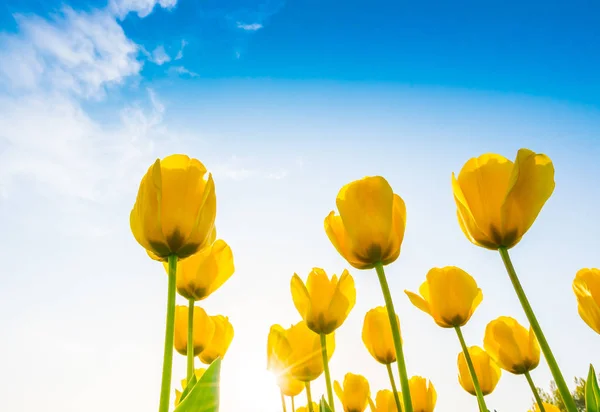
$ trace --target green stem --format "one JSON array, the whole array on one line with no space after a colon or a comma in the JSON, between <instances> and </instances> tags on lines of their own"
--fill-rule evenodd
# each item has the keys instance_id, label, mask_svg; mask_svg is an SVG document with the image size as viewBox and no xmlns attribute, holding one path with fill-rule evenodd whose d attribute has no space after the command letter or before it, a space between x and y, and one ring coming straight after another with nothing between
<instances>
[{"instance_id":1,"label":"green stem","mask_svg":"<svg viewBox=\"0 0 600 412\"><path fill-rule=\"evenodd\" d=\"M326 336L323 332L320 335L322 357L327 390L328 398L329 405L332 411L332 412L336 412L335 411L332 386L331 381L330 372L328 363L328 359L326 343Z\"/></svg>"},{"instance_id":2,"label":"green stem","mask_svg":"<svg viewBox=\"0 0 600 412\"><path fill-rule=\"evenodd\" d=\"M307 397L308 404L308 408L309 412L315 412L312 403L313 403L312 398L311 390L310 386L310 382L306 382L305 384Z\"/></svg>"},{"instance_id":3,"label":"green stem","mask_svg":"<svg viewBox=\"0 0 600 412\"><path fill-rule=\"evenodd\" d=\"M413 412L410 390L401 340L400 333L392 300L384 269L382 264L378 263L375 267L385 301L392 332L396 354L403 399L404 405L404 412Z\"/></svg>"},{"instance_id":4,"label":"green stem","mask_svg":"<svg viewBox=\"0 0 600 412\"><path fill-rule=\"evenodd\" d=\"M386 366L391 385L393 392L394 397L398 412L402 412L402 408L394 378L390 362Z\"/></svg>"},{"instance_id":5,"label":"green stem","mask_svg":"<svg viewBox=\"0 0 600 412\"><path fill-rule=\"evenodd\" d=\"M286 412L286 405L284 396L283 391L280 390L280 394L281 398L283 412ZM293 410L292 412L294 412Z\"/></svg>"},{"instance_id":6,"label":"green stem","mask_svg":"<svg viewBox=\"0 0 600 412\"><path fill-rule=\"evenodd\" d=\"M159 408L159 412L168 412L169 408L172 367L174 336L175 303L176 287L176 281L177 259L177 255L170 255L168 258L168 295L165 338L161 387Z\"/></svg>"},{"instance_id":7,"label":"green stem","mask_svg":"<svg viewBox=\"0 0 600 412\"><path fill-rule=\"evenodd\" d=\"M488 412L483 393L482 393L477 375L469 352L462 333L460 326L454 326L461 345L463 353L465 357L466 361L470 374L476 393L479 408L480 412Z\"/></svg>"},{"instance_id":8,"label":"green stem","mask_svg":"<svg viewBox=\"0 0 600 412\"><path fill-rule=\"evenodd\" d=\"M554 356L545 337L519 280L516 272L510 258L508 251L504 246L498 249L516 293L531 326L538 341L542 351L550 369L562 399L568 412L577 412L578 410Z\"/></svg>"},{"instance_id":9,"label":"green stem","mask_svg":"<svg viewBox=\"0 0 600 412\"><path fill-rule=\"evenodd\" d=\"M295 412L295 407L294 396L292 396L291 399L292 412Z\"/></svg>"},{"instance_id":10,"label":"green stem","mask_svg":"<svg viewBox=\"0 0 600 412\"><path fill-rule=\"evenodd\" d=\"M189 299L188 304L188 318L187 341L187 383L191 382L192 377L194 373L194 336L193 332L194 318L194 303L195 303L193 299Z\"/></svg>"},{"instance_id":11,"label":"green stem","mask_svg":"<svg viewBox=\"0 0 600 412\"><path fill-rule=\"evenodd\" d=\"M535 400L539 407L539 411L542 412L546 412L541 398L540 397L539 393L533 381L529 372L528 370L526 373L525 371L525 376L530 387L534 395Z\"/></svg>"}]
</instances>

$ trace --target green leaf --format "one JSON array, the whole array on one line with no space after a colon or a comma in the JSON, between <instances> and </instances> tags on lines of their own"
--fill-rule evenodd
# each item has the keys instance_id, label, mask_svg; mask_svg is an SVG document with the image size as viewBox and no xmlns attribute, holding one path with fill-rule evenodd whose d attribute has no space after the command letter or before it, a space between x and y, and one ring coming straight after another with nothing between
<instances>
[{"instance_id":1,"label":"green leaf","mask_svg":"<svg viewBox=\"0 0 600 412\"><path fill-rule=\"evenodd\" d=\"M178 406L175 410L175 412L219 412L219 379L220 375L221 359L219 358L213 362L202 376L200 380L194 385L185 398Z\"/></svg>"},{"instance_id":2,"label":"green leaf","mask_svg":"<svg viewBox=\"0 0 600 412\"><path fill-rule=\"evenodd\" d=\"M195 373L194 373L191 378L190 383L187 383L185 388L182 393L180 400L180 402L184 400L193 388L197 382L197 379Z\"/></svg>"},{"instance_id":3,"label":"green leaf","mask_svg":"<svg viewBox=\"0 0 600 412\"><path fill-rule=\"evenodd\" d=\"M594 369L591 364L590 367L585 389L586 412L600 412L600 390Z\"/></svg>"},{"instance_id":4,"label":"green leaf","mask_svg":"<svg viewBox=\"0 0 600 412\"><path fill-rule=\"evenodd\" d=\"M326 401L324 396L322 396L319 406L319 412L332 412L331 408L329 406Z\"/></svg>"}]
</instances>

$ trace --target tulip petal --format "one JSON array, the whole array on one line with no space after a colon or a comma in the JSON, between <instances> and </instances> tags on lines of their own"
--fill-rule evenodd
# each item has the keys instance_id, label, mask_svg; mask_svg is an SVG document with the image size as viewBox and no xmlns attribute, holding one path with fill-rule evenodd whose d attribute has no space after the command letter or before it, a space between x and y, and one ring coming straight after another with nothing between
<instances>
[{"instance_id":1,"label":"tulip petal","mask_svg":"<svg viewBox=\"0 0 600 412\"><path fill-rule=\"evenodd\" d=\"M573 284L573 289L576 295L578 303L578 312L580 316L588 326L598 333L600 334L600 308L587 284L582 280L575 280Z\"/></svg>"},{"instance_id":2,"label":"tulip petal","mask_svg":"<svg viewBox=\"0 0 600 412\"><path fill-rule=\"evenodd\" d=\"M420 296L414 293L407 290L405 290L405 292L412 304L417 307L417 308L430 315L431 315L431 313L429 303Z\"/></svg>"},{"instance_id":3,"label":"tulip petal","mask_svg":"<svg viewBox=\"0 0 600 412\"><path fill-rule=\"evenodd\" d=\"M335 381L334 382L334 390L340 401L344 404L344 392L339 382L337 380Z\"/></svg>"},{"instance_id":4,"label":"tulip petal","mask_svg":"<svg viewBox=\"0 0 600 412\"><path fill-rule=\"evenodd\" d=\"M294 274L291 280L291 291L293 302L296 308L304 320L306 318L310 307L310 299L309 292L300 278L297 274Z\"/></svg>"},{"instance_id":5,"label":"tulip petal","mask_svg":"<svg viewBox=\"0 0 600 412\"><path fill-rule=\"evenodd\" d=\"M392 229L388 243L388 248L384 255L382 263L385 265L392 263L399 257L404 236L406 224L406 207L402 198L396 194L394 194L393 206Z\"/></svg>"},{"instance_id":6,"label":"tulip petal","mask_svg":"<svg viewBox=\"0 0 600 412\"><path fill-rule=\"evenodd\" d=\"M347 270L344 270L337 284L327 311L330 315L329 317L337 321L336 323L341 324L347 317L352 308L354 307L356 299L356 292L354 280Z\"/></svg>"},{"instance_id":7,"label":"tulip petal","mask_svg":"<svg viewBox=\"0 0 600 412\"><path fill-rule=\"evenodd\" d=\"M324 227L327 235L330 241L342 257L347 260L349 264L358 269L364 269L373 267L372 263L365 263L355 256L352 250L351 240L349 238L343 223L341 216L335 214L332 210L329 215L325 218Z\"/></svg>"}]
</instances>

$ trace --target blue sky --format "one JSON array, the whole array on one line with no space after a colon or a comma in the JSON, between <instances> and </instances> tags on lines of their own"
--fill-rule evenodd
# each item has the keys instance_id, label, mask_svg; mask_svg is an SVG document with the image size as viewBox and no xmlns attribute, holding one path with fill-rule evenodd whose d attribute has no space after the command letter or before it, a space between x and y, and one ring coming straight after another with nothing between
<instances>
[{"instance_id":1,"label":"blue sky","mask_svg":"<svg viewBox=\"0 0 600 412\"><path fill-rule=\"evenodd\" d=\"M597 217L600 140L600 60L598 56L600 7L592 2L511 2L483 7L479 2L361 3L254 1L127 0L55 2L5 0L0 7L0 244L6 265L0 278L0 364L0 411L144 411L156 409L163 341L166 279L161 267L150 261L131 235L127 219L142 175L153 160L179 151L201 159L214 174L218 196L218 232L234 250L237 271L230 281L203 304L209 313L229 315L237 334L223 367L222 412L278 412L278 392L265 367L265 338L272 322L287 325L298 320L288 287L294 271L304 278L314 265L339 274L347 266L323 234L323 219L334 206L336 193L344 183L368 175L383 174L407 203L408 225L401 258L387 270L403 328L410 374L430 377L439 392L439 412L476 410L475 400L458 386L455 364L459 346L453 333L441 329L409 303L402 290L416 290L432 266L458 265L473 275L483 289L484 301L465 330L468 343L481 345L486 323L503 314L525 321L497 254L472 246L459 231L449 179L471 157L490 151L512 158L521 146L550 155L556 166L556 190L530 232L514 250L513 260L568 381L586 374L589 362L596 360L598 336L578 318L571 282L578 268L598 266L600 222ZM370 379L373 393L387 386L386 371L372 360L359 339L364 312L383 303L373 273L351 270L358 287L357 305L337 335L337 349L332 361L333 378L341 380L346 372L362 373ZM500 412L526 411L532 398L523 379L506 373L487 403ZM532 375L538 385L547 386L552 376L543 362ZM176 356L174 387L184 372L184 358ZM314 391L321 394L325 388L319 379Z\"/></svg>"}]
</instances>

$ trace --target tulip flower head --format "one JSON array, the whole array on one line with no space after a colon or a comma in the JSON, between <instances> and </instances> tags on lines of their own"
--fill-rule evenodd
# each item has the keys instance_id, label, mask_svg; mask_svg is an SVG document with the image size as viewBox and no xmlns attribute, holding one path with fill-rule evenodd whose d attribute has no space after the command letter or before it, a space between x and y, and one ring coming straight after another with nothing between
<instances>
[{"instance_id":1,"label":"tulip flower head","mask_svg":"<svg viewBox=\"0 0 600 412\"><path fill-rule=\"evenodd\" d=\"M225 241L220 239L191 256L178 262L176 284L178 293L187 299L191 299L195 301L203 300L223 285L234 274L234 268L233 255L231 249ZM165 270L168 272L168 264L164 263Z\"/></svg>"},{"instance_id":2,"label":"tulip flower head","mask_svg":"<svg viewBox=\"0 0 600 412\"><path fill-rule=\"evenodd\" d=\"M540 358L540 347L536 338L531 328L528 330L511 317L499 317L488 324L485 331L484 342L484 348L491 358L503 369L514 374L523 374L532 370L538 366Z\"/></svg>"},{"instance_id":3,"label":"tulip flower head","mask_svg":"<svg viewBox=\"0 0 600 412\"><path fill-rule=\"evenodd\" d=\"M309 406L302 406L297 408L295 412L310 412L310 410L317 412L319 411L319 406L317 403L313 402L312 403L312 408L309 408Z\"/></svg>"},{"instance_id":4,"label":"tulip flower head","mask_svg":"<svg viewBox=\"0 0 600 412\"><path fill-rule=\"evenodd\" d=\"M442 268L433 268L428 272L426 280L419 289L420 296L412 292L405 291L413 305L430 315L439 326L449 328L465 325L483 299L482 292L473 278L459 267L449 266Z\"/></svg>"},{"instance_id":5,"label":"tulip flower head","mask_svg":"<svg viewBox=\"0 0 600 412\"><path fill-rule=\"evenodd\" d=\"M338 279L335 274L329 279L325 271L319 268L313 268L309 275L305 285L298 275L294 274L291 281L291 291L294 304L296 308L309 328L316 333L329 334L342 325L356 302L356 291L353 278L346 269Z\"/></svg>"},{"instance_id":6,"label":"tulip flower head","mask_svg":"<svg viewBox=\"0 0 600 412\"><path fill-rule=\"evenodd\" d=\"M285 330L279 325L273 325L270 330L268 337L267 348L267 369L275 375L277 383L284 395L289 396L296 396L300 394L305 387L305 383L296 379L291 375L289 361L290 349L285 340Z\"/></svg>"},{"instance_id":7,"label":"tulip flower head","mask_svg":"<svg viewBox=\"0 0 600 412\"><path fill-rule=\"evenodd\" d=\"M218 358L223 358L225 355L234 337L234 330L232 325L227 317L220 315L210 317L215 326L213 337L203 351L199 355L201 361L206 364L210 364Z\"/></svg>"},{"instance_id":8,"label":"tulip flower head","mask_svg":"<svg viewBox=\"0 0 600 412\"><path fill-rule=\"evenodd\" d=\"M182 387L182 391L180 391L176 389L175 391L176 393L175 404L176 408L180 402L182 394L182 392L187 386L187 379L183 378L181 382ZM206 369L202 368L199 368L195 370L196 381L200 380L204 373L205 373Z\"/></svg>"},{"instance_id":9,"label":"tulip flower head","mask_svg":"<svg viewBox=\"0 0 600 412\"><path fill-rule=\"evenodd\" d=\"M544 402L542 402L545 412L561 412L560 408L552 404ZM533 408L533 409L528 412L540 412L540 408L538 404L536 403Z\"/></svg>"},{"instance_id":10,"label":"tulip flower head","mask_svg":"<svg viewBox=\"0 0 600 412\"><path fill-rule=\"evenodd\" d=\"M477 346L468 347L468 349L475 371L482 393L484 396L493 392L501 376L501 369L489 355L481 348ZM457 360L459 375L459 382L463 389L475 397L476 393L465 357L464 353L460 352Z\"/></svg>"},{"instance_id":11,"label":"tulip flower head","mask_svg":"<svg viewBox=\"0 0 600 412\"><path fill-rule=\"evenodd\" d=\"M516 245L533 224L545 203L553 192L555 186L554 177L554 168L551 160L545 154L537 154L527 149L519 149L514 163L500 155L494 154L486 154L469 160L462 168L457 178L452 173L452 185L459 224L466 237L475 245L494 250L500 247L510 248Z\"/></svg>"},{"instance_id":12,"label":"tulip flower head","mask_svg":"<svg viewBox=\"0 0 600 412\"><path fill-rule=\"evenodd\" d=\"M371 355L379 362L383 364L389 364L396 361L396 355L391 327L390 325L388 313L385 307L377 307L367 312L364 319L362 333L362 339L365 346ZM396 314L396 319L399 328L399 319Z\"/></svg>"},{"instance_id":13,"label":"tulip flower head","mask_svg":"<svg viewBox=\"0 0 600 412\"><path fill-rule=\"evenodd\" d=\"M370 397L370 390L368 380L360 375L356 375L348 372L344 377L343 388L338 381L334 381L334 388L338 397L342 403L344 412L364 412L368 404L368 401Z\"/></svg>"},{"instance_id":14,"label":"tulip flower head","mask_svg":"<svg viewBox=\"0 0 600 412\"><path fill-rule=\"evenodd\" d=\"M414 412L433 412L437 401L437 393L432 383L423 377L417 376L413 376L409 381L409 385L413 409Z\"/></svg>"},{"instance_id":15,"label":"tulip flower head","mask_svg":"<svg viewBox=\"0 0 600 412\"><path fill-rule=\"evenodd\" d=\"M130 226L135 239L154 259L166 261L170 255L176 255L180 260L190 256L207 246L213 231L216 214L216 199L214 182L211 175L202 163L185 155L171 155L161 160L157 160L148 170L141 182L136 200L130 215Z\"/></svg>"},{"instance_id":16,"label":"tulip flower head","mask_svg":"<svg viewBox=\"0 0 600 412\"><path fill-rule=\"evenodd\" d=\"M379 263L386 265L395 261L399 255L404 235L406 220L406 210L404 202L401 197L395 194L387 181L380 176L361 178L342 187L337 196L336 203L340 215L332 211L326 218L324 224L325 230L331 242L340 254L347 260L349 264L358 269L372 269Z\"/></svg>"},{"instance_id":17,"label":"tulip flower head","mask_svg":"<svg viewBox=\"0 0 600 412\"><path fill-rule=\"evenodd\" d=\"M582 269L578 271L573 282L573 290L577 298L578 308L579 315L589 327L600 334L600 269Z\"/></svg>"},{"instance_id":18,"label":"tulip flower head","mask_svg":"<svg viewBox=\"0 0 600 412\"><path fill-rule=\"evenodd\" d=\"M369 402L371 412L398 412L393 392L389 390L385 389L377 392L375 403L370 397Z\"/></svg>"},{"instance_id":19,"label":"tulip flower head","mask_svg":"<svg viewBox=\"0 0 600 412\"><path fill-rule=\"evenodd\" d=\"M208 347L209 343L213 338L215 331L215 325L213 321L202 308L195 306L193 320L193 330L194 356L198 356L203 350ZM175 319L174 346L177 352L183 355L187 354L188 311L188 306L177 306L175 309Z\"/></svg>"}]
</instances>

